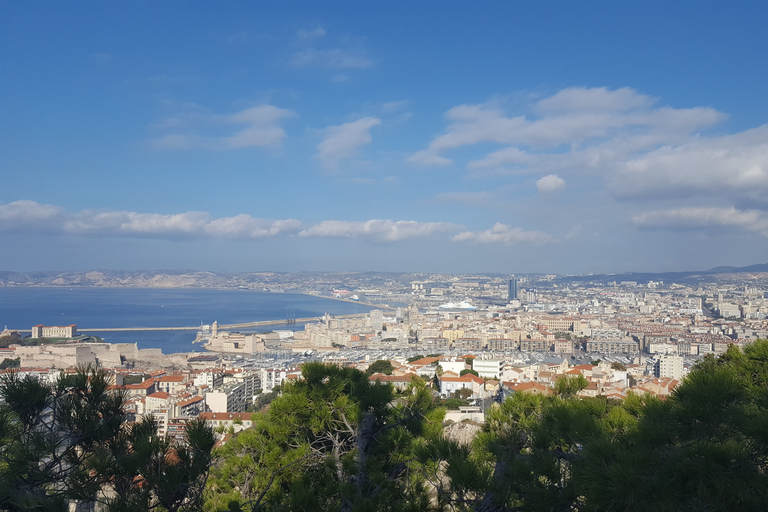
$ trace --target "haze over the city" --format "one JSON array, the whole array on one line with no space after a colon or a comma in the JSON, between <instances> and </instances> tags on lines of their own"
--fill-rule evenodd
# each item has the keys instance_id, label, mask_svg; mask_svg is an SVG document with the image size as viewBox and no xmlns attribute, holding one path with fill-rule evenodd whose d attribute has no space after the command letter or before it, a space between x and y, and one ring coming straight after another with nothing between
<instances>
[{"instance_id":1,"label":"haze over the city","mask_svg":"<svg viewBox=\"0 0 768 512\"><path fill-rule=\"evenodd\" d=\"M768 4L761 2L279 2L0 2L0 271L183 268L224 271L371 270L450 272L568 273L688 270L763 262L768 251L768 80Z\"/></svg>"}]
</instances>

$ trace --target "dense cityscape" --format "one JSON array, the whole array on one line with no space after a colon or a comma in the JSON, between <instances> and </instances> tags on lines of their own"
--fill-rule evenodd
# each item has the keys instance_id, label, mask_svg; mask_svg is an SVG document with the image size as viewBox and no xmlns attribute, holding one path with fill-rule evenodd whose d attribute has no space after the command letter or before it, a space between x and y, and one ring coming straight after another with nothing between
<instances>
[{"instance_id":1,"label":"dense cityscape","mask_svg":"<svg viewBox=\"0 0 768 512\"><path fill-rule=\"evenodd\" d=\"M768 2L597 2L593 1L373 2L248 1L0 2L0 512L766 512L768 508L768 48Z\"/></svg>"},{"instance_id":2,"label":"dense cityscape","mask_svg":"<svg viewBox=\"0 0 768 512\"><path fill-rule=\"evenodd\" d=\"M16 359L23 372L56 375L57 370L95 363L114 370L117 383L143 374L143 382L132 384L130 405L135 414L163 414L167 425L203 413L244 413L260 394L299 374L301 361L322 361L366 370L374 361L387 360L393 366L386 380L406 385L414 375L436 380L435 393L447 398L462 389L473 404L522 388L548 393L559 376L575 372L584 375L590 384L581 394L623 397L629 391L667 396L685 376L693 365L707 354L721 355L732 345L740 346L768 336L768 279L759 273L734 272L704 276L695 274L678 282L613 280L608 276L476 276L385 274L367 273L292 275L269 275L253 282L253 275L228 280L229 286L246 281L251 288L298 291L383 306L363 315L337 318L328 314L293 332L287 324L267 333L226 331L214 321L196 334L209 354L162 354L159 349L137 349L136 344L72 343L88 333L77 332L77 326L33 326L31 339L53 338L61 342L53 345L20 343L1 349L7 364ZM20 334L8 331L3 334L9 339ZM461 375L462 369L478 372Z\"/></svg>"},{"instance_id":3,"label":"dense cityscape","mask_svg":"<svg viewBox=\"0 0 768 512\"><path fill-rule=\"evenodd\" d=\"M227 285L272 294L301 291L345 301L365 302L373 307L369 313L339 316L327 314L305 324L303 329L290 330L290 323L265 332L236 332L214 322L202 326L195 336L207 352L165 354L159 349L139 349L136 343L107 344L76 326L34 326L28 332L5 329L0 337L5 395L12 383L27 380L52 387L99 367L112 393L120 392L123 425L146 425L173 450L190 445L189 429L207 428L219 448L205 458L213 479L230 491L214 492L196 473L198 491L177 502L182 506L204 506L209 510L251 503L253 496L222 477L221 468L241 448L242 438L270 417L273 401L287 400L314 371L329 372L331 367L356 372L371 385L382 385L405 397L419 389L440 413L442 438L466 446L479 442L479 435L497 422L503 406L530 399L567 400L568 396L611 403L623 409L638 401L668 400L706 357L731 357L768 335L767 275L733 269L723 273L686 275L674 283L645 277L644 282L607 276L507 275L314 274L292 281L290 274L253 281L253 276L230 279ZM83 510L101 510L118 501L116 489L102 482L99 487L102 498L79 503ZM435 510L458 501L453 489L441 506L441 485L425 477L424 487Z\"/></svg>"}]
</instances>

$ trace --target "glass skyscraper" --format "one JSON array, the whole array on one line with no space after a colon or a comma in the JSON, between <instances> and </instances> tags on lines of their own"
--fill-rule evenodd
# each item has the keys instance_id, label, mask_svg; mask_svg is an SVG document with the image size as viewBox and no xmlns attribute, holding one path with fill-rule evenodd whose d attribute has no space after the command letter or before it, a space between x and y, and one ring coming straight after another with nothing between
<instances>
[{"instance_id":1,"label":"glass skyscraper","mask_svg":"<svg viewBox=\"0 0 768 512\"><path fill-rule=\"evenodd\" d=\"M510 301L515 300L518 298L517 279L514 279L514 278L509 280L508 287L508 300Z\"/></svg>"}]
</instances>

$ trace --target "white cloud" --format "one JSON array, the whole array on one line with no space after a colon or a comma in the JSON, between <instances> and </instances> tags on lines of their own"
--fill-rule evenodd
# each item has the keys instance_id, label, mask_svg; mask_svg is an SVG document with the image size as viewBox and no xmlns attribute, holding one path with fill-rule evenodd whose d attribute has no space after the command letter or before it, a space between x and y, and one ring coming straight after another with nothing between
<instances>
[{"instance_id":1,"label":"white cloud","mask_svg":"<svg viewBox=\"0 0 768 512\"><path fill-rule=\"evenodd\" d=\"M225 150L252 147L279 147L286 135L285 130L280 126L280 122L295 115L292 111L271 105L261 105L226 115L205 115L197 112L165 120L157 126L164 129L182 130L149 141L153 146L166 149L196 149ZM227 135L213 135L222 126L241 127L233 128Z\"/></svg>"},{"instance_id":2,"label":"white cloud","mask_svg":"<svg viewBox=\"0 0 768 512\"><path fill-rule=\"evenodd\" d=\"M408 158L409 162L421 165L430 166L449 165L453 162L450 159L440 156L428 150L420 151Z\"/></svg>"},{"instance_id":3,"label":"white cloud","mask_svg":"<svg viewBox=\"0 0 768 512\"><path fill-rule=\"evenodd\" d=\"M650 211L634 217L632 221L637 226L644 229L660 229L684 231L689 230L717 231L728 230L739 230L758 233L768 238L768 214L758 210L738 210L734 208L702 207Z\"/></svg>"},{"instance_id":4,"label":"white cloud","mask_svg":"<svg viewBox=\"0 0 768 512\"><path fill-rule=\"evenodd\" d=\"M28 222L53 219L61 215L61 209L53 205L43 205L31 200L20 200L0 206L0 222L6 223L23 222Z\"/></svg>"},{"instance_id":5,"label":"white cloud","mask_svg":"<svg viewBox=\"0 0 768 512\"><path fill-rule=\"evenodd\" d=\"M656 100L629 88L610 90L606 88L568 88L530 106L535 115L531 118L524 115L508 116L497 101L481 104L456 106L446 112L447 126L444 133L434 138L426 149L417 152L409 158L410 162L425 165L447 165L453 162L445 154L455 149L485 143L492 143L507 146L467 162L467 168L475 170L503 170L516 173L523 172L550 174L558 172L586 170L610 173L620 164L634 157L657 149L664 144L686 144L698 139L698 132L724 119L725 115L711 108L700 107L685 109L653 106Z\"/></svg>"},{"instance_id":6,"label":"white cloud","mask_svg":"<svg viewBox=\"0 0 768 512\"><path fill-rule=\"evenodd\" d=\"M642 94L631 88L621 88L613 90L604 87L594 88L573 87L564 89L553 95L538 102L536 106L537 110L545 113L554 112L573 112L628 111L651 106L658 100Z\"/></svg>"},{"instance_id":7,"label":"white cloud","mask_svg":"<svg viewBox=\"0 0 768 512\"><path fill-rule=\"evenodd\" d=\"M663 147L635 157L618 166L618 171L609 180L610 189L618 195L628 197L666 195L689 195L708 192L723 193L733 192L765 201L768 193L768 124L738 134L711 138L703 138L681 145Z\"/></svg>"},{"instance_id":8,"label":"white cloud","mask_svg":"<svg viewBox=\"0 0 768 512\"><path fill-rule=\"evenodd\" d=\"M168 215L160 214L129 212L104 212L84 211L73 216L65 222L64 231L74 234L144 235L160 236L165 235L188 235L202 232L209 219L208 214L203 212L190 212Z\"/></svg>"},{"instance_id":9,"label":"white cloud","mask_svg":"<svg viewBox=\"0 0 768 512\"><path fill-rule=\"evenodd\" d=\"M379 241L392 242L412 238L429 236L441 232L454 231L458 228L454 224L439 222L395 221L374 219L366 221L345 221L331 220L323 221L318 224L299 232L299 236L312 237L351 238L367 238Z\"/></svg>"},{"instance_id":10,"label":"white cloud","mask_svg":"<svg viewBox=\"0 0 768 512\"><path fill-rule=\"evenodd\" d=\"M289 233L290 234L298 232L301 227L301 222L297 220L293 219L271 221L263 219L256 219L244 214L213 220L206 227L206 232L212 235L227 236L242 238L254 238L272 236Z\"/></svg>"},{"instance_id":11,"label":"white cloud","mask_svg":"<svg viewBox=\"0 0 768 512\"><path fill-rule=\"evenodd\" d=\"M22 231L29 233L45 233L96 236L123 236L145 238L170 237L214 237L247 239L298 233L301 228L301 222L294 219L277 220L259 219L243 214L230 217L212 218L207 212L188 212L173 214L144 213L125 211L99 211L89 210L73 213L67 213L57 206L40 204L33 201L23 200L0 206L0 232Z\"/></svg>"},{"instance_id":12,"label":"white cloud","mask_svg":"<svg viewBox=\"0 0 768 512\"><path fill-rule=\"evenodd\" d=\"M537 231L526 231L519 227L515 228L505 224L500 223L496 223L491 229L480 232L474 232L468 231L460 233L452 237L452 241L457 242L470 242L476 244L502 244L509 245L521 243L543 244L553 242L552 236L546 233Z\"/></svg>"},{"instance_id":13,"label":"white cloud","mask_svg":"<svg viewBox=\"0 0 768 512\"><path fill-rule=\"evenodd\" d=\"M536 181L536 185L540 193L550 193L558 191L565 187L565 181L557 175L550 174Z\"/></svg>"},{"instance_id":14,"label":"white cloud","mask_svg":"<svg viewBox=\"0 0 768 512\"><path fill-rule=\"evenodd\" d=\"M27 232L31 230L44 231L55 230L60 229L63 218L63 210L57 206L40 204L34 201L28 200L20 200L8 204L0 205L0 232Z\"/></svg>"},{"instance_id":15,"label":"white cloud","mask_svg":"<svg viewBox=\"0 0 768 512\"><path fill-rule=\"evenodd\" d=\"M535 161L535 156L530 155L516 147L509 147L491 153L482 159L470 162L467 167L471 169L494 168L510 165L523 165L527 167Z\"/></svg>"},{"instance_id":16,"label":"white cloud","mask_svg":"<svg viewBox=\"0 0 768 512\"><path fill-rule=\"evenodd\" d=\"M17 232L100 237L163 238L169 239L188 238L210 238L253 239L278 236L297 235L302 237L361 238L382 242L392 242L450 232L456 232L461 228L451 223L383 220L353 221L325 220L303 229L303 223L295 219L272 220L252 217L246 214L214 218L208 212L194 211L172 214L146 213L127 211L104 211L88 210L72 213L68 213L58 206L41 204L34 201L22 200L0 206L0 232Z\"/></svg>"},{"instance_id":17,"label":"white cloud","mask_svg":"<svg viewBox=\"0 0 768 512\"><path fill-rule=\"evenodd\" d=\"M317 147L316 157L327 167L332 167L336 166L339 160L348 158L352 156L357 148L363 145L370 143L372 139L370 133L371 128L381 124L381 120L374 117L366 117L355 121L336 126L332 126L328 127L323 130L324 140Z\"/></svg>"},{"instance_id":18,"label":"white cloud","mask_svg":"<svg viewBox=\"0 0 768 512\"><path fill-rule=\"evenodd\" d=\"M680 200L725 197L732 203L768 203L768 124L733 134L709 134L705 131L728 116L708 106L680 109L658 105L658 100L629 88L611 90L606 88L567 88L529 105L525 115L509 115L498 100L482 104L456 106L446 111L447 126L443 133L433 138L428 147L413 154L409 162L432 166L453 164L450 153L454 150L476 146L476 153L465 150L467 168L476 175L495 176L537 174L543 178L536 183L542 193L563 185L549 175L571 183L586 176L594 177L617 199L647 199L674 198ZM487 151L488 143L502 146Z\"/></svg>"},{"instance_id":19,"label":"white cloud","mask_svg":"<svg viewBox=\"0 0 768 512\"><path fill-rule=\"evenodd\" d=\"M506 118L500 110L487 105L462 105L451 109L444 115L451 123L444 134L434 139L427 150L421 151L412 156L409 161L425 165L444 165L452 162L446 158L441 156L442 152L463 146L486 142L507 143L511 133L517 132L526 122L524 117Z\"/></svg>"}]
</instances>

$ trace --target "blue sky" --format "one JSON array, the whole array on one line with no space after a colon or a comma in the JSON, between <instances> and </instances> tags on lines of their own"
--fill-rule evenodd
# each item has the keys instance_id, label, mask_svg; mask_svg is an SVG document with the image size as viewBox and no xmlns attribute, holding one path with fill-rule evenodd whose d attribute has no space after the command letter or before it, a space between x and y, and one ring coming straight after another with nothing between
<instances>
[{"instance_id":1,"label":"blue sky","mask_svg":"<svg viewBox=\"0 0 768 512\"><path fill-rule=\"evenodd\" d=\"M217 2L0 2L0 270L157 269L183 268L224 271L371 270L439 272L570 273L705 269L719 265L745 265L768 261L768 4L761 2Z\"/></svg>"}]
</instances>

